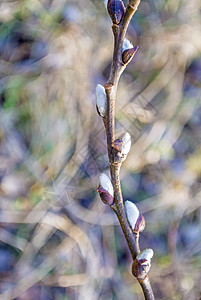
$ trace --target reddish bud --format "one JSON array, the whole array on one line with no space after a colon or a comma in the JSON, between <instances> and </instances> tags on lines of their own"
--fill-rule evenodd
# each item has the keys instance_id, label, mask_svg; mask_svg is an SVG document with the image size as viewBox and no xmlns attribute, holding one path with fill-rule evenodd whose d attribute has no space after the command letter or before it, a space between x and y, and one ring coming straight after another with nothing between
<instances>
[{"instance_id":1,"label":"reddish bud","mask_svg":"<svg viewBox=\"0 0 201 300\"><path fill-rule=\"evenodd\" d=\"M121 21L124 15L125 10L124 3L120 0L109 0L108 2L107 9L108 7L108 12L112 20L113 24L117 24L118 25Z\"/></svg>"},{"instance_id":2,"label":"reddish bud","mask_svg":"<svg viewBox=\"0 0 201 300\"><path fill-rule=\"evenodd\" d=\"M126 132L121 139L117 139L112 143L112 147L118 152L116 153L119 158L119 159L122 163L126 158L130 150L131 146L131 137L129 133L127 132Z\"/></svg>"},{"instance_id":3,"label":"reddish bud","mask_svg":"<svg viewBox=\"0 0 201 300\"><path fill-rule=\"evenodd\" d=\"M124 50L122 56L122 62L125 64L129 63L132 59L137 51L139 47L140 46L135 46L135 47Z\"/></svg>"},{"instance_id":4,"label":"reddish bud","mask_svg":"<svg viewBox=\"0 0 201 300\"><path fill-rule=\"evenodd\" d=\"M139 279L144 280L147 275L150 269L150 266L148 264L144 265L140 264L142 263L136 259L135 259L132 265L132 272L133 276L137 277Z\"/></svg>"},{"instance_id":5,"label":"reddish bud","mask_svg":"<svg viewBox=\"0 0 201 300\"><path fill-rule=\"evenodd\" d=\"M130 225L130 226L134 232L138 234L139 233L143 231L145 227L145 220L143 216L139 211L135 204L134 203L130 201L126 201L125 204L126 213L128 221Z\"/></svg>"},{"instance_id":6,"label":"reddish bud","mask_svg":"<svg viewBox=\"0 0 201 300\"><path fill-rule=\"evenodd\" d=\"M103 203L108 205L112 205L114 203L114 199L112 195L103 188L104 187L99 186L97 189L97 192L99 192L100 197Z\"/></svg>"},{"instance_id":7,"label":"reddish bud","mask_svg":"<svg viewBox=\"0 0 201 300\"><path fill-rule=\"evenodd\" d=\"M139 279L144 280L147 275L150 269L151 265L151 259L153 256L153 250L151 249L147 249L138 254L132 265L132 274Z\"/></svg>"},{"instance_id":8,"label":"reddish bud","mask_svg":"<svg viewBox=\"0 0 201 300\"><path fill-rule=\"evenodd\" d=\"M145 220L142 214L140 212L139 215L135 225L134 232L142 232L145 228Z\"/></svg>"}]
</instances>

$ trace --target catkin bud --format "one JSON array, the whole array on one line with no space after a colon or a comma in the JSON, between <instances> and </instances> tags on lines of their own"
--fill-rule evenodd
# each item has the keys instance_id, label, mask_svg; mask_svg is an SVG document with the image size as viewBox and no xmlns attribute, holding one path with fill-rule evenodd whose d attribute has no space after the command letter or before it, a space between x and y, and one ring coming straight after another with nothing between
<instances>
[{"instance_id":1,"label":"catkin bud","mask_svg":"<svg viewBox=\"0 0 201 300\"><path fill-rule=\"evenodd\" d=\"M145 227L145 220L143 216L139 211L137 207L134 203L130 201L126 201L125 204L126 213L128 221L130 225L130 226L135 233L138 233L143 231Z\"/></svg>"},{"instance_id":2,"label":"catkin bud","mask_svg":"<svg viewBox=\"0 0 201 300\"><path fill-rule=\"evenodd\" d=\"M100 183L99 188L98 186L97 192L99 192L100 197L104 204L112 205L114 202L114 191L113 186L110 179L106 174L102 173L100 176L100 180L99 178Z\"/></svg>"},{"instance_id":3,"label":"catkin bud","mask_svg":"<svg viewBox=\"0 0 201 300\"><path fill-rule=\"evenodd\" d=\"M124 3L120 0L109 0L107 5L108 11L109 14L112 20L113 24L117 24L118 25L121 21L124 15L125 10Z\"/></svg>"},{"instance_id":4,"label":"catkin bud","mask_svg":"<svg viewBox=\"0 0 201 300\"><path fill-rule=\"evenodd\" d=\"M122 153L123 155L127 155L129 152L131 148L131 136L127 131L122 138Z\"/></svg>"},{"instance_id":5,"label":"catkin bud","mask_svg":"<svg viewBox=\"0 0 201 300\"><path fill-rule=\"evenodd\" d=\"M130 150L131 146L131 138L130 134L126 132L121 139L117 139L112 143L112 147L116 150L116 153L122 163L125 160Z\"/></svg>"},{"instance_id":6,"label":"catkin bud","mask_svg":"<svg viewBox=\"0 0 201 300\"><path fill-rule=\"evenodd\" d=\"M138 254L132 265L132 274L139 279L144 280L147 275L151 267L151 258L153 257L153 253L154 254L152 249L145 249L147 250L143 250L140 254Z\"/></svg>"},{"instance_id":7,"label":"catkin bud","mask_svg":"<svg viewBox=\"0 0 201 300\"><path fill-rule=\"evenodd\" d=\"M98 84L96 87L96 102L97 110L100 116L104 118L106 116L107 108L107 98L106 94L105 89L102 85Z\"/></svg>"}]
</instances>

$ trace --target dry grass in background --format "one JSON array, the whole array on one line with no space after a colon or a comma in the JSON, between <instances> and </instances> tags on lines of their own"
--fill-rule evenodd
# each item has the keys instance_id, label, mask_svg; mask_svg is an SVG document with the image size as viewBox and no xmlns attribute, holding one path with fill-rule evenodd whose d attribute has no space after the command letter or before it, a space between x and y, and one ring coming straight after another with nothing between
<instances>
[{"instance_id":1,"label":"dry grass in background","mask_svg":"<svg viewBox=\"0 0 201 300\"><path fill-rule=\"evenodd\" d=\"M107 80L113 40L109 19L102 1L27 0L23 1L0 1L0 12L0 173L0 299L35 300L65 300L102 300L142 299L141 289L131 274L131 261L125 241L114 214L100 202L96 189L100 172L108 169L105 137L101 118L96 114L94 90L97 83L104 84ZM198 300L201 296L200 266L201 238L200 215L201 193L201 105L200 101L201 91L201 39L200 0L142 1L129 29L129 39L141 48L121 78L118 93L116 126L119 134L126 130L132 135L133 146L121 171L124 199L134 200L145 216L147 224L140 241L141 248L152 247L155 253L150 276L157 299L183 299Z\"/></svg>"}]
</instances>

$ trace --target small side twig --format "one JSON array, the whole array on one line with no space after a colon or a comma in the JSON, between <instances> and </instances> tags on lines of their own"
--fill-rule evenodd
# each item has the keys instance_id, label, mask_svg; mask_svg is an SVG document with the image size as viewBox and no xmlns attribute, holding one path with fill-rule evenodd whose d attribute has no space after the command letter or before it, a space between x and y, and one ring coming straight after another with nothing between
<instances>
[{"instance_id":1,"label":"small side twig","mask_svg":"<svg viewBox=\"0 0 201 300\"><path fill-rule=\"evenodd\" d=\"M117 89L120 76L137 50L137 47L129 47L125 50L123 46L127 29L131 19L138 7L140 0L130 0L125 10L122 0L108 0L108 11L113 23L112 28L114 36L114 48L112 64L108 81L107 82L104 87L105 90L101 90L100 85L97 94L97 107L100 115L102 116L106 130L109 162L112 185L111 187L107 176L101 179L100 183L101 189L99 188L98 190L104 203L109 204L117 216L128 245L133 261L132 273L136 277L142 288L146 300L155 300L149 279L148 274L150 267L150 260L153 255L153 251L150 248L140 253L139 240L139 233L143 230L145 225L143 217L135 207L132 207L133 203L128 203L128 214L124 205L120 182L120 168L127 155L129 150L124 141L120 139L115 140L115 106ZM104 96L106 100L104 104Z\"/></svg>"}]
</instances>

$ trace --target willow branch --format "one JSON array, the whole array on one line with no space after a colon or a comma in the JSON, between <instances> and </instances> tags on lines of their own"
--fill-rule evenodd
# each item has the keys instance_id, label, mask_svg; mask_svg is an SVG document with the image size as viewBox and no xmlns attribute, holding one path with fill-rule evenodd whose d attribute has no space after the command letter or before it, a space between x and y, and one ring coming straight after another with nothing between
<instances>
[{"instance_id":1,"label":"willow branch","mask_svg":"<svg viewBox=\"0 0 201 300\"><path fill-rule=\"evenodd\" d=\"M107 82L104 87L107 98L107 109L106 114L103 119L105 125L107 137L107 141L108 153L110 169L111 179L114 190L114 203L110 206L116 214L120 223L123 233L125 237L131 254L134 261L135 261L138 254L140 254L139 239L139 232L135 233L130 226L127 218L121 189L120 180L120 171L122 160L117 157L116 152L113 146L113 142L115 141L115 108L116 96L119 79L127 64L122 61L122 48L128 26L132 17L137 9L140 2L140 0L130 0L123 15L122 19L119 24L113 24L112 28L114 36L114 45L113 58L109 78ZM144 294L145 299L150 300L155 300L154 296L149 279L147 273L146 276L141 278L136 275L137 279L141 286ZM116 16L111 15L114 12L110 13L111 18L116 17ZM115 4L115 0L113 0L113 4Z\"/></svg>"}]
</instances>

